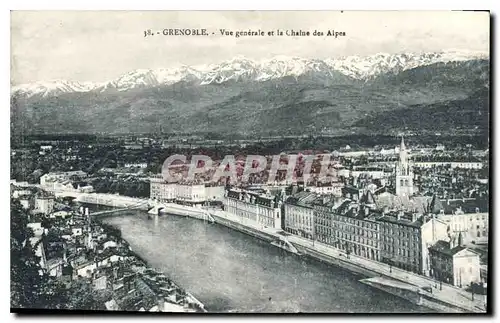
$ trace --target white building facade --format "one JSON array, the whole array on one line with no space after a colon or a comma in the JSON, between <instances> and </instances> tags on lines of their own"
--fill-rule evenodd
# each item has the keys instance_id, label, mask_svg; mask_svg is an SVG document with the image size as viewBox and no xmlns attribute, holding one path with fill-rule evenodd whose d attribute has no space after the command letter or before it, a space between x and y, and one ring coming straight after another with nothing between
<instances>
[{"instance_id":1,"label":"white building facade","mask_svg":"<svg viewBox=\"0 0 500 323\"><path fill-rule=\"evenodd\" d=\"M226 191L224 202L224 207L225 211L242 218L243 221L261 227L281 228L281 202L277 201L275 197L254 192L237 189L230 189Z\"/></svg>"}]
</instances>

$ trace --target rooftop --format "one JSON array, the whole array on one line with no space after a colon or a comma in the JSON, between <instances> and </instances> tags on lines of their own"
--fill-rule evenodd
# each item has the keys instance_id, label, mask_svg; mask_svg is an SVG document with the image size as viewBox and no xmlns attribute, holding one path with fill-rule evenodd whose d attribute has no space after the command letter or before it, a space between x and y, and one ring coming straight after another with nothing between
<instances>
[{"instance_id":1,"label":"rooftop","mask_svg":"<svg viewBox=\"0 0 500 323\"><path fill-rule=\"evenodd\" d=\"M450 243L442 240L439 240L433 245L429 248L430 250L452 257L457 253L465 249L467 248L463 246L457 246L453 248L450 248Z\"/></svg>"},{"instance_id":2,"label":"rooftop","mask_svg":"<svg viewBox=\"0 0 500 323\"><path fill-rule=\"evenodd\" d=\"M477 198L479 199L455 199L441 200L441 204L443 208L445 214L453 214L457 209L461 209L465 213L477 213L476 207L481 213L487 213L489 210L489 202L487 199L483 199Z\"/></svg>"}]
</instances>

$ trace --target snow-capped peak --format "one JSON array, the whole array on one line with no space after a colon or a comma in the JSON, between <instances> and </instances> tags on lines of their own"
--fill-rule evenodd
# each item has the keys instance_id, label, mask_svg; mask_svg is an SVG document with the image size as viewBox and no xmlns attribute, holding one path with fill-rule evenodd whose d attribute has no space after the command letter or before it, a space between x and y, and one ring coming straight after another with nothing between
<instances>
[{"instance_id":1,"label":"snow-capped peak","mask_svg":"<svg viewBox=\"0 0 500 323\"><path fill-rule=\"evenodd\" d=\"M369 56L364 57L354 56L342 57L335 59L326 59L325 63L335 70L340 72L347 76L357 79L367 79L385 73L393 73L414 68L421 66L429 65L441 62L460 61L475 59L487 58L487 54L480 52L448 51L439 53L423 53L417 54L411 53L395 54L379 53Z\"/></svg>"},{"instance_id":2,"label":"snow-capped peak","mask_svg":"<svg viewBox=\"0 0 500 323\"><path fill-rule=\"evenodd\" d=\"M307 73L317 73L328 76L334 72L343 74L348 77L360 80L365 80L386 73L397 73L405 70L440 62L461 61L476 59L488 59L488 53L467 51L453 50L439 53L409 53L395 54L379 53L365 57L355 56L321 59L310 59L280 55L267 59L256 61L240 55L218 64L191 66L183 65L174 68L146 69L139 69L126 73L111 81L102 83L82 82L77 82L58 80L13 86L12 92L28 96L39 95L43 96L54 95L69 92L106 91L111 90L126 91L131 89L169 85L182 81L197 82L201 85L223 83L229 81L265 81L280 78L287 76L298 77Z\"/></svg>"},{"instance_id":3,"label":"snow-capped peak","mask_svg":"<svg viewBox=\"0 0 500 323\"><path fill-rule=\"evenodd\" d=\"M40 96L45 97L49 95L57 95L62 93L71 92L87 92L95 89L98 85L94 83L90 82L77 82L62 80L53 80L45 82L38 82L26 84L17 85L12 87L12 93L18 93L29 97L34 96Z\"/></svg>"}]
</instances>

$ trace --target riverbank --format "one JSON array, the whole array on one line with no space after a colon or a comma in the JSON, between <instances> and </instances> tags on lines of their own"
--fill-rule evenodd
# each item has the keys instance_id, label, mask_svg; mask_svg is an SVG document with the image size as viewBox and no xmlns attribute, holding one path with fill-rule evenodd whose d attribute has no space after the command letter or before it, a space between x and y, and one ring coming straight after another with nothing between
<instances>
[{"instance_id":1,"label":"riverbank","mask_svg":"<svg viewBox=\"0 0 500 323\"><path fill-rule=\"evenodd\" d=\"M431 293L423 289L424 287L435 286L436 282L426 277L421 276L395 268L389 268L387 265L352 255L347 256L344 252L331 246L316 242L293 235L288 235L287 240L292 244L304 255L340 267L368 278L378 276L384 277L398 281L409 282L417 287L418 292L407 300L414 302L414 296L418 297L418 305L425 306L432 309L443 312L466 312L485 313L484 307L484 303L477 299L473 300L468 293L453 286L442 284L442 289L434 288ZM268 242L281 237L278 232L282 230L263 227L259 227L249 221L246 222L238 217L226 212L217 210L209 210L217 223ZM398 296L404 295L404 293L392 293Z\"/></svg>"},{"instance_id":2,"label":"riverbank","mask_svg":"<svg viewBox=\"0 0 500 323\"><path fill-rule=\"evenodd\" d=\"M296 236L291 235L286 238L304 255L348 270L368 278L376 276L382 276L400 281L409 281L420 289L417 296L427 301L418 302L441 312L447 306L449 311L454 312L458 310L465 312L473 312L484 313L484 303L477 299L473 301L469 294L453 286L443 284L443 290L435 288L430 293L424 289L437 284L434 280L395 268L388 268L387 265L352 255L347 256L340 250L333 247ZM277 232L282 230L254 226L251 222L246 223L236 216L223 211L212 209L197 209L197 216L192 216L187 207L175 204L175 209L167 213L186 216L201 220L206 220L207 212L215 222L227 227L268 242L281 238Z\"/></svg>"},{"instance_id":3,"label":"riverbank","mask_svg":"<svg viewBox=\"0 0 500 323\"><path fill-rule=\"evenodd\" d=\"M154 269L149 263L149 262L131 248L129 243L122 237L120 229L112 225L103 222L99 220L94 220L94 222L102 228L106 234L113 237L118 240L121 244L127 248L127 257L131 257L136 259L136 263L142 264L144 268L141 272L153 272L153 276L163 275L160 270ZM171 283L169 289L174 290L181 290L186 303L188 304L188 308L183 312L194 312L189 309L193 308L195 312L208 312L205 308L204 304L197 299L191 294L183 289L169 278L166 279ZM179 312L180 311L172 306L173 311ZM169 312L167 307L165 312Z\"/></svg>"}]
</instances>

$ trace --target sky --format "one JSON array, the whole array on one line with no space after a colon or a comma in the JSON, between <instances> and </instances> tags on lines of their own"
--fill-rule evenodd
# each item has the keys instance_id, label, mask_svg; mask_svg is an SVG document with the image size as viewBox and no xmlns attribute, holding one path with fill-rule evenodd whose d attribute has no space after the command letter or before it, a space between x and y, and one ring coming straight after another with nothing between
<instances>
[{"instance_id":1,"label":"sky","mask_svg":"<svg viewBox=\"0 0 500 323\"><path fill-rule=\"evenodd\" d=\"M13 85L58 79L101 82L113 79L127 72L137 69L167 68L185 65L213 64L239 56L258 60L280 55L322 59L355 55L364 56L378 53L429 52L456 50L489 52L489 12L430 11L263 11L170 11L11 11L11 81ZM346 36L337 38L314 36L306 37L268 36L248 37L220 36L219 29L238 31L253 30L273 31L280 30L327 31L332 30L345 32ZM161 32L164 28L206 28L210 36L164 36L144 37L144 31L148 29Z\"/></svg>"}]
</instances>

